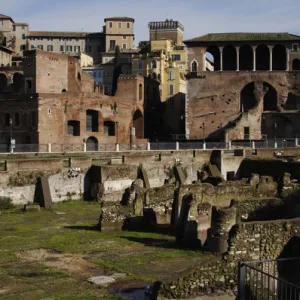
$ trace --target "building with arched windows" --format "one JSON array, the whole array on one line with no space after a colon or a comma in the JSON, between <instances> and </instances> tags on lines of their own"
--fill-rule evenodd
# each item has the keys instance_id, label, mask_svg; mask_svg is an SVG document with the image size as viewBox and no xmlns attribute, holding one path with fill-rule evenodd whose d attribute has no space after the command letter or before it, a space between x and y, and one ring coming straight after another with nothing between
<instances>
[{"instance_id":1,"label":"building with arched windows","mask_svg":"<svg viewBox=\"0 0 300 300\"><path fill-rule=\"evenodd\" d=\"M187 47L187 102L186 117L187 139L237 140L243 140L281 137L292 138L300 135L299 111L300 107L300 90L299 86L300 74L300 36L287 33L214 33L184 41ZM207 60L212 63L208 69Z\"/></svg>"},{"instance_id":2,"label":"building with arched windows","mask_svg":"<svg viewBox=\"0 0 300 300\"><path fill-rule=\"evenodd\" d=\"M0 119L0 144L8 144L11 134L16 141L16 145L25 144L37 144L41 145L56 144L81 145L79 151L83 150L82 146L85 142L90 150L101 149L102 145L108 144L113 145L117 143L124 144L129 144L132 139L130 130L135 127L136 136L135 143L144 143L144 78L141 76L121 75L118 81L118 88L114 97L104 95L103 87L95 83L91 75L83 71L76 58L69 56L36 49L24 52L24 66L12 67L0 67L0 100L1 104Z\"/></svg>"}]
</instances>

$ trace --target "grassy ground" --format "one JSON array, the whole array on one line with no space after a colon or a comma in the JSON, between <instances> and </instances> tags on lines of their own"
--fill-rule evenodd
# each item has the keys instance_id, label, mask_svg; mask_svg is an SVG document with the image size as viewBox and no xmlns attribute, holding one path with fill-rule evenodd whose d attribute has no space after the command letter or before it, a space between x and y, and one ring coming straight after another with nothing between
<instances>
[{"instance_id":1,"label":"grassy ground","mask_svg":"<svg viewBox=\"0 0 300 300\"><path fill-rule=\"evenodd\" d=\"M174 242L174 238L166 235L140 232L101 232L96 228L100 212L99 204L86 202L67 202L54 205L52 210L44 210L39 213L20 213L20 208L8 211L2 211L0 217L0 299L100 299L117 299L119 298L110 294L106 288L100 288L87 282L89 276L110 275L116 272L121 272L130 275L120 283L126 285L145 283L172 278L187 269L208 259L213 258L209 255L194 251L177 249Z\"/></svg>"}]
</instances>

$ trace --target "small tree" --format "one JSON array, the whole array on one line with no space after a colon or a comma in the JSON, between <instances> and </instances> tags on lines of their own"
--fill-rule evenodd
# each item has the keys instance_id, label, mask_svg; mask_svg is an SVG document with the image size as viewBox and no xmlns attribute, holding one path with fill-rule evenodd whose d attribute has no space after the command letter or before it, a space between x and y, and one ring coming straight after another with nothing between
<instances>
[{"instance_id":1,"label":"small tree","mask_svg":"<svg viewBox=\"0 0 300 300\"><path fill-rule=\"evenodd\" d=\"M121 66L122 68L121 59L121 55L120 51L119 46L116 46L115 50L114 67L113 73L112 90L112 95L114 96L117 90L118 80L119 77L121 73Z\"/></svg>"}]
</instances>

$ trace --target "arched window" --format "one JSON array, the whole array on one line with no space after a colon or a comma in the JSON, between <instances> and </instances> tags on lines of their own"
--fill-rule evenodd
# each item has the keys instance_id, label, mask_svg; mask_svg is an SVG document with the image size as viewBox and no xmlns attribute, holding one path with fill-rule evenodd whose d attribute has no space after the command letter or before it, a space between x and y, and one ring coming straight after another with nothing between
<instances>
[{"instance_id":1,"label":"arched window","mask_svg":"<svg viewBox=\"0 0 300 300\"><path fill-rule=\"evenodd\" d=\"M133 127L135 128L136 132L136 138L140 139L144 138L144 118L140 110L138 110L134 113L133 120Z\"/></svg>"},{"instance_id":2,"label":"arched window","mask_svg":"<svg viewBox=\"0 0 300 300\"><path fill-rule=\"evenodd\" d=\"M81 80L81 75L78 71L77 78L80 82Z\"/></svg>"},{"instance_id":3,"label":"arched window","mask_svg":"<svg viewBox=\"0 0 300 300\"><path fill-rule=\"evenodd\" d=\"M282 45L276 45L272 50L272 69L275 70L286 70L287 66L287 61L286 48Z\"/></svg>"},{"instance_id":4,"label":"arched window","mask_svg":"<svg viewBox=\"0 0 300 300\"><path fill-rule=\"evenodd\" d=\"M253 71L253 50L251 46L249 45L244 45L240 47L239 54L239 69L242 71Z\"/></svg>"},{"instance_id":5,"label":"arched window","mask_svg":"<svg viewBox=\"0 0 300 300\"><path fill-rule=\"evenodd\" d=\"M198 65L196 61L193 61L192 64L192 72L198 72Z\"/></svg>"},{"instance_id":6,"label":"arched window","mask_svg":"<svg viewBox=\"0 0 300 300\"><path fill-rule=\"evenodd\" d=\"M226 71L236 71L237 69L237 54L236 49L235 47L231 45L228 45L223 48L223 70Z\"/></svg>"},{"instance_id":7,"label":"arched window","mask_svg":"<svg viewBox=\"0 0 300 300\"><path fill-rule=\"evenodd\" d=\"M256 49L256 70L261 71L269 71L270 69L270 52L268 46L261 44Z\"/></svg>"},{"instance_id":8,"label":"arched window","mask_svg":"<svg viewBox=\"0 0 300 300\"><path fill-rule=\"evenodd\" d=\"M157 78L157 77L156 73L153 73L152 76L152 78L156 80Z\"/></svg>"},{"instance_id":9,"label":"arched window","mask_svg":"<svg viewBox=\"0 0 300 300\"><path fill-rule=\"evenodd\" d=\"M21 88L22 87L23 75L20 73L15 73L13 76L13 90L16 92L18 92Z\"/></svg>"},{"instance_id":10,"label":"arched window","mask_svg":"<svg viewBox=\"0 0 300 300\"><path fill-rule=\"evenodd\" d=\"M210 68L206 68L207 71L211 71L209 70L215 71L219 71L220 69L220 51L218 47L214 45L209 47L208 47L206 51L205 58L206 56L206 61L208 61L210 65Z\"/></svg>"},{"instance_id":11,"label":"arched window","mask_svg":"<svg viewBox=\"0 0 300 300\"><path fill-rule=\"evenodd\" d=\"M153 60L151 64L152 64L152 69L156 69L157 68L157 64L156 60Z\"/></svg>"},{"instance_id":12,"label":"arched window","mask_svg":"<svg viewBox=\"0 0 300 300\"><path fill-rule=\"evenodd\" d=\"M143 98L143 88L142 84L139 84L139 100L141 101Z\"/></svg>"},{"instance_id":13,"label":"arched window","mask_svg":"<svg viewBox=\"0 0 300 300\"><path fill-rule=\"evenodd\" d=\"M0 74L0 92L4 91L7 86L8 82L7 78L5 74Z\"/></svg>"},{"instance_id":14,"label":"arched window","mask_svg":"<svg viewBox=\"0 0 300 300\"><path fill-rule=\"evenodd\" d=\"M62 92L63 93L67 92L66 89L63 89Z\"/></svg>"},{"instance_id":15,"label":"arched window","mask_svg":"<svg viewBox=\"0 0 300 300\"><path fill-rule=\"evenodd\" d=\"M292 69L295 71L300 71L300 59L294 59L292 63Z\"/></svg>"},{"instance_id":16,"label":"arched window","mask_svg":"<svg viewBox=\"0 0 300 300\"><path fill-rule=\"evenodd\" d=\"M15 113L14 124L16 126L20 126L20 122L19 115L18 113Z\"/></svg>"}]
</instances>

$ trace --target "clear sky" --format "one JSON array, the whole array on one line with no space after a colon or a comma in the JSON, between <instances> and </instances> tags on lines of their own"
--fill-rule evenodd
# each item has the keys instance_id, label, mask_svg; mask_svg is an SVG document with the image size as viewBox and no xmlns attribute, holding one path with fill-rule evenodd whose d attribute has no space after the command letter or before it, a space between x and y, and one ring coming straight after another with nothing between
<instances>
[{"instance_id":1,"label":"clear sky","mask_svg":"<svg viewBox=\"0 0 300 300\"><path fill-rule=\"evenodd\" d=\"M0 13L11 16L15 22L28 22L31 30L67 31L78 31L97 32L102 31L105 17L116 16L126 16L135 18L135 24L136 46L139 41L148 39L148 21L162 21L167 18L180 21L185 26L185 39L191 38L212 32L288 32L300 35L300 0L217 0L211 1L201 0L105 0L0 0Z\"/></svg>"}]
</instances>

